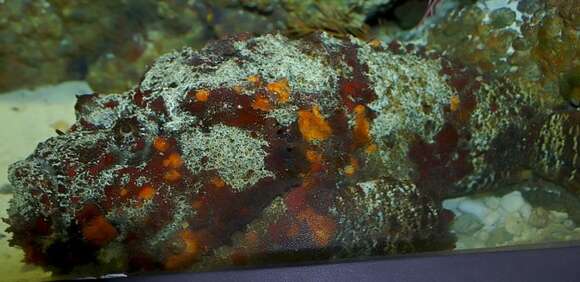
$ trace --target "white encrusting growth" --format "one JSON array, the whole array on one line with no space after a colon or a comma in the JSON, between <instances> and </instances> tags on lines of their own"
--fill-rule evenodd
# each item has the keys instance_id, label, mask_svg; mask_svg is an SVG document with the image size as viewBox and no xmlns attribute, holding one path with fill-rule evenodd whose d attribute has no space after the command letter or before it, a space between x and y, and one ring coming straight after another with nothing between
<instances>
[{"instance_id":1,"label":"white encrusting growth","mask_svg":"<svg viewBox=\"0 0 580 282\"><path fill-rule=\"evenodd\" d=\"M450 103L451 97L456 93L449 86L442 75L440 75L441 65L439 61L420 58L412 54L398 55L388 51L384 52L377 52L368 44L353 39L353 42L360 45L358 57L361 63L368 65L368 72L367 76L376 95L377 99L369 103L368 107L377 115L371 125L370 133L375 143L381 147L380 154L384 162L394 174L405 176L406 172L400 169L400 164L405 161L408 149L408 141L402 140L411 134L419 135L428 142L432 141L434 136L440 131L444 123L443 109ZM385 147L389 143L392 147Z\"/></svg>"},{"instance_id":2,"label":"white encrusting growth","mask_svg":"<svg viewBox=\"0 0 580 282\"><path fill-rule=\"evenodd\" d=\"M181 147L187 167L195 174L205 170L211 170L215 169L223 180L237 190L240 191L255 184L260 180L266 177L274 177L275 175L270 171L266 169L265 162L267 142L258 138L251 137L249 133L240 128L222 125L216 125L211 128L209 133L205 133L198 129L193 129L189 132L183 135L180 140ZM205 158L206 162L202 163Z\"/></svg>"},{"instance_id":3,"label":"white encrusting growth","mask_svg":"<svg viewBox=\"0 0 580 282\"><path fill-rule=\"evenodd\" d=\"M322 56L308 55L301 51L299 45L304 43L301 41L290 41L280 35L267 35L250 42L257 45L251 48L247 47L248 42L242 42L235 44L236 49L240 52L241 55L248 58L246 62L238 69L234 66L226 71L242 76L227 82L230 83L238 83L250 75L258 74L267 81L274 81L287 78L292 89L300 93L317 94L334 91L338 77L337 70L332 68L328 63L323 61Z\"/></svg>"},{"instance_id":4,"label":"white encrusting growth","mask_svg":"<svg viewBox=\"0 0 580 282\"><path fill-rule=\"evenodd\" d=\"M327 62L322 61L323 56L309 55L300 50L301 41L290 41L280 35L266 35L252 40L234 43L235 50L243 59L237 57L228 59L216 66L203 66L203 70L191 68L188 59L194 56L204 56L204 50L196 52L188 48L161 56L147 73L140 86L143 91L161 91L161 97L174 97L172 101L165 100L171 114L177 114L171 105L181 100L188 91L198 89L230 88L248 83L248 77L257 75L266 82L272 82L284 79L288 80L293 93L297 95L319 95L318 99L328 99L320 104L324 107L338 104L338 98L328 94L335 91L338 78L337 70L329 66ZM250 43L255 45L248 47ZM290 99L295 98L291 94Z\"/></svg>"}]
</instances>

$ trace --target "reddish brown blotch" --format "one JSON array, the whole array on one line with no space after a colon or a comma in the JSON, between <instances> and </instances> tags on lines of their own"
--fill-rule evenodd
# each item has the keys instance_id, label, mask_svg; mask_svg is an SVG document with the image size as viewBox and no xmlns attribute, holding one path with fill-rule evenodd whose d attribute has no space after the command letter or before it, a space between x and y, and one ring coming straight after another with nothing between
<instances>
[{"instance_id":1,"label":"reddish brown blotch","mask_svg":"<svg viewBox=\"0 0 580 282\"><path fill-rule=\"evenodd\" d=\"M83 238L88 241L98 246L102 246L108 243L114 239L118 234L117 230L115 228L103 215L99 215L90 220L83 226L82 230Z\"/></svg>"}]
</instances>

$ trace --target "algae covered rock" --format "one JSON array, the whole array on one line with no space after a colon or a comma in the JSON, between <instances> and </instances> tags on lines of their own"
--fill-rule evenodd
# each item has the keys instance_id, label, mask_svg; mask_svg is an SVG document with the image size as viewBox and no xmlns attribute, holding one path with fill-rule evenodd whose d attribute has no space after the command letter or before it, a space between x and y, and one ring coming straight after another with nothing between
<instances>
[{"instance_id":1,"label":"algae covered rock","mask_svg":"<svg viewBox=\"0 0 580 282\"><path fill-rule=\"evenodd\" d=\"M198 48L204 45L207 41L242 32L262 34L279 30L286 30L297 35L304 35L323 29L341 36L352 34L362 34L366 28L365 19L391 2L390 0L366 1L216 1L199 0L193 1L172 0L168 1L136 0L93 1L85 0L75 1L49 0L31 1L0 1L0 42L2 46L0 53L0 91L57 83L66 80L87 80L94 90L104 92L119 92L126 91L139 80L141 75L156 57L171 50L187 46Z\"/></svg>"},{"instance_id":2,"label":"algae covered rock","mask_svg":"<svg viewBox=\"0 0 580 282\"><path fill-rule=\"evenodd\" d=\"M1 1L0 6L0 36L2 43L0 54L0 91L21 87L31 87L76 79L88 79L92 88L101 91L125 91L138 80L148 65L158 56L170 50L187 45L201 47L209 38L204 14L205 4L199 1L137 1L133 0L111 1L76 1L43 0L39 1Z\"/></svg>"},{"instance_id":3,"label":"algae covered rock","mask_svg":"<svg viewBox=\"0 0 580 282\"><path fill-rule=\"evenodd\" d=\"M45 83L57 83L67 72L67 62L59 52L62 48L60 41L64 33L62 20L55 14L47 12L44 1L1 1L0 6L0 52L0 92L25 85L35 85L39 77ZM36 15L32 18L24 21L25 14Z\"/></svg>"},{"instance_id":4,"label":"algae covered rock","mask_svg":"<svg viewBox=\"0 0 580 282\"><path fill-rule=\"evenodd\" d=\"M366 21L370 18L391 6L394 1L390 0L372 0L368 1L354 0L330 0L326 1L314 0L278 0L274 1L252 0L239 0L242 6L257 10L267 14L271 14L273 19L278 20L289 33L295 36L303 36L320 31L324 31L340 37L345 37L349 35L365 36L369 28Z\"/></svg>"},{"instance_id":5,"label":"algae covered rock","mask_svg":"<svg viewBox=\"0 0 580 282\"><path fill-rule=\"evenodd\" d=\"M79 96L76 106L77 121L69 131L42 142L30 156L10 167L9 178L15 190L7 221L14 236L11 243L24 249L28 263L39 264L60 273L89 273L192 269L202 270L235 265L252 265L440 250L453 248L452 237L447 231L451 216L440 206L444 197L491 189L504 182L518 180L525 170L541 176L548 172L556 182L570 190L578 187L578 112L557 112L537 106L537 102L506 81L491 79L438 55L396 45L387 46L374 41L369 43L353 38L339 40L321 32L299 41L276 35L253 37L243 34L210 43L200 50L185 48L160 56L133 89L121 94Z\"/></svg>"},{"instance_id":6,"label":"algae covered rock","mask_svg":"<svg viewBox=\"0 0 580 282\"><path fill-rule=\"evenodd\" d=\"M435 12L424 18L414 26L404 28L401 23L386 22L373 28L373 35L386 42L398 41L415 44L440 53L489 75L506 78L526 92L544 106L555 108L578 108L580 98L579 84L578 35L580 10L574 0L559 1L555 0L523 0L519 1L499 0L446 0L437 2ZM413 11L407 11L404 18L408 19ZM394 12L405 6L395 7Z\"/></svg>"},{"instance_id":7,"label":"algae covered rock","mask_svg":"<svg viewBox=\"0 0 580 282\"><path fill-rule=\"evenodd\" d=\"M536 99L546 106L551 107L573 106L578 108L578 77L580 62L578 58L580 8L575 0L557 1L548 0L496 1L486 1L482 0L450 11L442 20L427 28L425 44L428 48L442 52L482 71L500 77L505 77L517 83L522 89L533 94Z\"/></svg>"}]
</instances>

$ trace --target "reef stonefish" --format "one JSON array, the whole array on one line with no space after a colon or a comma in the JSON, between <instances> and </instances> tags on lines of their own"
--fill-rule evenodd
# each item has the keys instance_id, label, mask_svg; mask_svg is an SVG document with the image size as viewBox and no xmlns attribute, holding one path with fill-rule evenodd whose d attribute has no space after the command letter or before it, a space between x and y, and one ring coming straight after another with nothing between
<instances>
[{"instance_id":1,"label":"reef stonefish","mask_svg":"<svg viewBox=\"0 0 580 282\"><path fill-rule=\"evenodd\" d=\"M377 41L339 40L322 33L303 40L290 40L278 34L255 37L241 35L214 42L197 52L188 48L164 55L152 65L136 88L121 94L79 96L76 108L77 120L69 131L43 141L27 159L10 166L9 179L15 189L7 220L14 237L11 242L25 250L27 262L41 265L58 272L87 271L92 266L95 272L131 272L149 270L204 269L234 265L253 265L300 260L314 260L449 249L453 247L453 238L446 229L451 217L440 205L445 197L483 190L533 175L548 178L577 193L578 189L579 112L545 109L536 100L509 83L490 79L435 54L395 45L386 46Z\"/></svg>"}]
</instances>

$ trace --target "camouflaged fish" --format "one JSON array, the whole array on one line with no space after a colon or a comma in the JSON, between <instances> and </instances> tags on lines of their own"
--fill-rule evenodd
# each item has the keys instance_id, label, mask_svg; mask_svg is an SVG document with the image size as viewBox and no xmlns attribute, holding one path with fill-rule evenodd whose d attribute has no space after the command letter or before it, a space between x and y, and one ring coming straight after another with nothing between
<instances>
[{"instance_id":1,"label":"camouflaged fish","mask_svg":"<svg viewBox=\"0 0 580 282\"><path fill-rule=\"evenodd\" d=\"M68 131L42 142L28 158L9 167L10 182L16 189L7 220L14 237L11 243L24 249L27 261L62 273L95 266L98 272L193 269L389 254L450 249L454 244L447 228L451 216L440 207L443 198L492 188L500 183L535 176L547 177L573 191L578 191L579 113L538 108L533 98L504 82L489 79L434 54L375 41L340 40L319 34L296 42L279 35L255 37L241 35L217 41L196 52L187 48L158 58L134 89L122 94L80 96L76 105L77 122Z\"/></svg>"}]
</instances>

